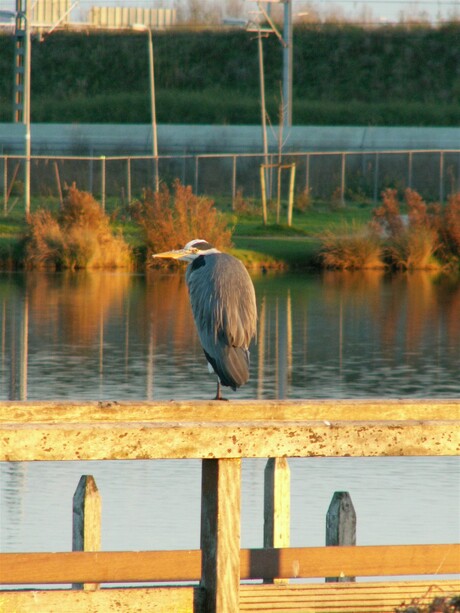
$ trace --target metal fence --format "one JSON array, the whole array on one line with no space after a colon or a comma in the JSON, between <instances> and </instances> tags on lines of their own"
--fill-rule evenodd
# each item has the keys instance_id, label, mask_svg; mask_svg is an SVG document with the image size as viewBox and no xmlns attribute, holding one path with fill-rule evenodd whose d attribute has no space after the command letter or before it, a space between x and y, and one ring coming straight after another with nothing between
<instances>
[{"instance_id":1,"label":"metal fence","mask_svg":"<svg viewBox=\"0 0 460 613\"><path fill-rule=\"evenodd\" d=\"M385 188L392 187L401 190L408 188L415 189L426 199L443 203L450 194L460 191L460 149L448 150L426 150L310 152L268 155L268 160L261 154L210 154L159 156L157 161L161 181L169 184L178 177L183 184L191 185L195 193L215 198L226 197L235 201L236 197L260 199L260 166L264 163L274 164L275 168L268 172L267 181L271 195L278 192L276 164L296 164L295 196L306 194L313 200L335 201L343 204L354 201L377 201ZM62 192L65 186L75 183L79 189L91 192L105 208L108 199L123 205L131 202L140 196L145 188L154 187L156 160L153 156L30 156L30 191L33 201L51 197L62 199ZM5 215L14 206L22 201L24 171L27 157L3 154L0 158L0 189L3 194L3 208ZM289 178L281 174L281 198L287 198Z\"/></svg>"}]
</instances>

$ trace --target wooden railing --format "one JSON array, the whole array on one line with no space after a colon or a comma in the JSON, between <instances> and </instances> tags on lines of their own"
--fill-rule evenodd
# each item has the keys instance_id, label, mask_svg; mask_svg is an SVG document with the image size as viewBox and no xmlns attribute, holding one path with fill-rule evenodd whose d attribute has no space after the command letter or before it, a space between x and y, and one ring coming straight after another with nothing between
<instances>
[{"instance_id":1,"label":"wooden railing","mask_svg":"<svg viewBox=\"0 0 460 613\"><path fill-rule=\"evenodd\" d=\"M285 606L291 611L392 611L401 603L460 593L460 583L457 578L437 580L288 584L289 578L337 578L433 575L454 575L460 572L460 545L452 544L294 548L288 547L289 475L285 457L348 456L452 456L460 453L460 401L376 401L140 403L0 403L0 461L202 458L201 549L194 551L99 552L87 549L97 549L97 529L90 529L89 517L97 515L96 488L91 479L83 479L73 501L87 508L86 522L74 528L74 549L85 549L66 553L0 553L0 579L3 584L72 584L86 589L60 590L1 590L0 611L53 612L167 611L232 613L238 611L268 611ZM265 533L263 549L240 550L240 516L241 458L274 457L268 463L265 493ZM99 583L139 583L166 582L176 586L99 589ZM263 583L240 584L245 579L263 579ZM198 586L177 586L183 582L200 581Z\"/></svg>"}]
</instances>

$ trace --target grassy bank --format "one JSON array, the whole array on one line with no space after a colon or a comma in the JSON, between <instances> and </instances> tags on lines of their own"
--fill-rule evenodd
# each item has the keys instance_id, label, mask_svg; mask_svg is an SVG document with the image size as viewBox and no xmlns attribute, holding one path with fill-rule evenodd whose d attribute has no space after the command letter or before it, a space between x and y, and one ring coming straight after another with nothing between
<instances>
[{"instance_id":1,"label":"grassy bank","mask_svg":"<svg viewBox=\"0 0 460 613\"><path fill-rule=\"evenodd\" d=\"M295 211L291 228L275 224L263 225L260 216L236 215L227 201L217 202L217 207L224 215L229 226L233 228L233 252L248 266L286 268L317 266L320 243L319 237L326 228L338 227L344 223L355 223L359 226L366 224L371 218L372 205L366 204L361 205L355 204L345 207L338 207L323 203L317 203L305 212ZM23 213L19 208L15 208L7 217L0 217L0 268L17 268L23 266L25 252L24 237L28 229ZM131 248L138 266L144 267L146 259L146 246L142 228L117 207L117 203L109 201L107 205L111 220L111 226L115 234L121 232L125 240ZM51 210L57 212L58 208L57 203L52 201L45 203L32 202L32 211L45 204Z\"/></svg>"},{"instance_id":2,"label":"grassy bank","mask_svg":"<svg viewBox=\"0 0 460 613\"><path fill-rule=\"evenodd\" d=\"M21 210L14 209L0 220L0 268L86 268L135 267L142 269L152 264L151 254L180 247L194 237L205 238L222 251L231 251L249 267L290 269L303 268L365 269L370 268L404 269L458 269L460 262L460 194L450 194L445 205L426 203L418 193L407 188L403 195L389 188L382 193L382 204L378 206L371 202L351 203L345 206L315 201L303 210L295 209L291 227L274 223L275 213L272 202L269 208L269 223L264 225L259 213L260 202L235 202L235 209L227 198L215 203L211 199L193 194L191 187L183 186L177 179L170 188L163 184L158 195L147 190L142 197L127 208L120 207L119 202L108 200L105 214L96 200L86 192L80 192L74 185L67 190L61 209L55 201L33 203L32 212L27 223Z\"/></svg>"},{"instance_id":3,"label":"grassy bank","mask_svg":"<svg viewBox=\"0 0 460 613\"><path fill-rule=\"evenodd\" d=\"M294 33L293 120L294 124L365 125L460 125L460 77L458 73L458 40L460 36L460 24L452 24L437 28L422 26L410 28L401 26L369 29L352 26L305 26L296 28ZM40 42L34 38L32 46L32 122L113 122L146 123L150 120L148 78L148 61L145 34L84 34L57 32ZM168 31L154 33L157 118L161 123L209 123L252 124L260 121L257 41L244 31L204 32ZM273 122L277 119L282 75L282 55L279 41L273 35L264 41L265 74L267 106ZM14 38L3 33L0 37L0 121L11 121L12 75Z\"/></svg>"}]
</instances>

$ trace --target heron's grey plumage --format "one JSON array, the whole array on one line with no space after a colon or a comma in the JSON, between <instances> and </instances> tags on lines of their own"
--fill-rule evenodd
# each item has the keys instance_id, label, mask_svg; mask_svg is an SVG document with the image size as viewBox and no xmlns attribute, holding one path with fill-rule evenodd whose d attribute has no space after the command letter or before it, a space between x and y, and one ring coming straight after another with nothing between
<instances>
[{"instance_id":1,"label":"heron's grey plumage","mask_svg":"<svg viewBox=\"0 0 460 613\"><path fill-rule=\"evenodd\" d=\"M249 377L249 345L256 332L257 311L253 284L246 269L239 260L230 255L222 253L214 253L207 255L201 255L199 259L193 261L187 268L186 279L189 290L192 310L200 340L206 356L223 385L228 386L234 389L246 383Z\"/></svg>"},{"instance_id":2,"label":"heron's grey plumage","mask_svg":"<svg viewBox=\"0 0 460 613\"><path fill-rule=\"evenodd\" d=\"M193 239L183 249L157 254L153 257L180 259L189 262L186 277L194 319L201 343L208 362L218 377L216 399L221 399L220 384L235 389L246 383L249 377L249 346L256 333L257 311L254 287L248 272L240 261L231 255L222 253L201 239Z\"/></svg>"}]
</instances>

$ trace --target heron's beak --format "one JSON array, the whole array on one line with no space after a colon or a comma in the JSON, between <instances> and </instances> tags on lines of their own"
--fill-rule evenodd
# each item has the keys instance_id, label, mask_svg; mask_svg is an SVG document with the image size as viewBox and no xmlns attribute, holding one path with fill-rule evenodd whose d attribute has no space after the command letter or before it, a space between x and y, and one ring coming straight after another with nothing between
<instances>
[{"instance_id":1,"label":"heron's beak","mask_svg":"<svg viewBox=\"0 0 460 613\"><path fill-rule=\"evenodd\" d=\"M156 254L153 255L153 258L176 259L180 259L186 255L187 255L188 251L184 249L180 249L178 250L173 250Z\"/></svg>"}]
</instances>

